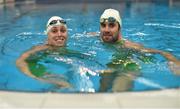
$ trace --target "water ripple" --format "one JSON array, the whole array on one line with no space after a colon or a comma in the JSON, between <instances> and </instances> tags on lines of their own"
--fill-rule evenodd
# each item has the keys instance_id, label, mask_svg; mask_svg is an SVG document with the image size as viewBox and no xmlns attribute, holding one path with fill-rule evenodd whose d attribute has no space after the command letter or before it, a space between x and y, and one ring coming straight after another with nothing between
<instances>
[{"instance_id":1,"label":"water ripple","mask_svg":"<svg viewBox=\"0 0 180 109\"><path fill-rule=\"evenodd\" d=\"M177 26L177 24L173 25L169 25L158 23L144 23L145 26L155 26L159 27L172 28L180 28L180 27L179 23Z\"/></svg>"},{"instance_id":2,"label":"water ripple","mask_svg":"<svg viewBox=\"0 0 180 109\"><path fill-rule=\"evenodd\" d=\"M142 36L140 37L145 36L150 35L142 32L136 32L138 33L131 34L129 35L136 36Z\"/></svg>"}]
</instances>

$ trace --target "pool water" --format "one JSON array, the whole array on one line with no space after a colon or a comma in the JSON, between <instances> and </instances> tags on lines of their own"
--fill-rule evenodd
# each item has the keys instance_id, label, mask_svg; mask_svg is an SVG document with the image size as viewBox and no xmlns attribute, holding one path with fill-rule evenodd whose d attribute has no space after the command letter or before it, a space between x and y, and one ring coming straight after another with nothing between
<instances>
[{"instance_id":1,"label":"pool water","mask_svg":"<svg viewBox=\"0 0 180 109\"><path fill-rule=\"evenodd\" d=\"M25 5L3 6L0 9L0 85L0 90L35 92L65 92L63 93L72 92L112 92L112 86L107 86L107 90L102 90L101 82L103 77L98 71L114 67L116 61L124 59L124 56L131 56L131 58L126 59L130 66L136 66L136 71L138 69L137 77L131 81L131 85L129 89L124 91L136 91L159 90L173 88L180 88L180 76L174 75L168 66L168 62L165 58L158 54L141 53L130 50L120 50L113 45L103 43L98 36L93 36L86 34L89 32L99 32L99 18L104 9L109 8L114 8L120 11L123 22L122 33L124 38L136 42L143 44L145 47L157 49L169 52L175 56L176 58L180 60L180 44L179 46L180 38L180 9L179 5L173 5L154 3L128 3L99 4L63 4L39 5L41 4ZM67 20L67 22L69 37L67 45L62 52L62 50L49 53L49 55L45 56L41 55L44 53L37 53L35 57L39 55L38 65L44 65L46 71L51 72L54 76L44 78L56 79L60 81L64 79L71 83L73 87L69 88L62 88L50 83L39 81L24 74L15 65L16 60L20 55L34 46L44 44L47 37L44 33L46 23L49 18L55 15L60 16ZM118 75L107 75L104 82L108 84ZM115 82L120 85L124 83L119 82Z\"/></svg>"}]
</instances>

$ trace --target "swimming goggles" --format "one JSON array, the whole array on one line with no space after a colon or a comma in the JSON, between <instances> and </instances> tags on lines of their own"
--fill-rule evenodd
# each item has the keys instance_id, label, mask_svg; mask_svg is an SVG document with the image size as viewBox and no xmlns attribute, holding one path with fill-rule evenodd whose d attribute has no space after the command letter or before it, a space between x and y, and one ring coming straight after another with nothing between
<instances>
[{"instance_id":1,"label":"swimming goggles","mask_svg":"<svg viewBox=\"0 0 180 109\"><path fill-rule=\"evenodd\" d=\"M59 21L59 23L64 24L65 26L66 22L67 21L63 20L53 20L48 24L50 25L54 25L58 23L58 22Z\"/></svg>"},{"instance_id":2,"label":"swimming goggles","mask_svg":"<svg viewBox=\"0 0 180 109\"><path fill-rule=\"evenodd\" d=\"M110 23L115 23L116 21L117 20L113 17L108 17L110 18L102 18L100 19L100 23L105 23L103 22L108 21Z\"/></svg>"}]
</instances>

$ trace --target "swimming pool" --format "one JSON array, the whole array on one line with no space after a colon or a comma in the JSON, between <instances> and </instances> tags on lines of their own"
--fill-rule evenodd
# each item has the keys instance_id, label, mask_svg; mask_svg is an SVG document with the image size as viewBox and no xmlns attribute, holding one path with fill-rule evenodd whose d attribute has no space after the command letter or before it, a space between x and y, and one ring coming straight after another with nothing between
<instances>
[{"instance_id":1,"label":"swimming pool","mask_svg":"<svg viewBox=\"0 0 180 109\"><path fill-rule=\"evenodd\" d=\"M98 92L100 86L99 82L101 78L97 73L93 73L97 70L106 69L106 64L110 62L114 53L114 52L111 46L104 44L100 41L98 36L94 37L85 34L93 31L98 32L99 30L99 17L105 8L113 7L120 10L123 21L123 28L122 30L124 38L144 44L147 47L153 48L170 52L180 60L180 52L178 43L180 40L179 33L180 23L180 8L177 6L168 6L167 4L145 3L133 3L131 4L127 3L115 4L111 4L63 4L41 5L35 4L32 6L17 5L10 7L2 7L0 19L0 51L1 49L0 58L0 75L1 73L0 82L0 89L3 90L37 92ZM70 62L65 64L59 63L63 66L70 65L71 72L68 77L74 77L73 81L75 88L68 90L60 89L52 84L44 83L27 76L18 70L15 64L16 59L25 51L36 45L45 43L46 37L44 33L46 22L50 17L56 15L61 16L67 20L67 24L69 28L69 39L67 45L68 49L77 51L90 58L83 57L79 59L76 55L72 57L54 57L54 59L60 60L64 59L65 62ZM180 84L180 77L173 75L167 65L167 60L160 55L145 54L149 59L153 58L153 60L147 63L144 62L137 56L142 55L137 53L134 58L141 67L140 74L133 82L133 85L130 91L162 90L168 88L179 88ZM52 65L48 69L57 71L59 70L66 71L65 67L63 67ZM80 72L76 75L73 75L73 71ZM86 74L87 68L90 73Z\"/></svg>"}]
</instances>

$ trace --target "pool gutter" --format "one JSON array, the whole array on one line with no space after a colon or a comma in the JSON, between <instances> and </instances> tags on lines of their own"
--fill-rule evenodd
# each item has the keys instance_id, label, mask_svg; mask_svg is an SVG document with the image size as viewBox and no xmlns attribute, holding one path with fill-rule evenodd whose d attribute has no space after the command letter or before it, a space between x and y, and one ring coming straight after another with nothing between
<instances>
[{"instance_id":1,"label":"pool gutter","mask_svg":"<svg viewBox=\"0 0 180 109\"><path fill-rule=\"evenodd\" d=\"M0 109L21 108L45 109L58 108L88 108L139 108L180 108L180 89L168 89L170 90L155 91L135 92L114 93L107 93L87 94L72 94L52 93L34 93L14 92L0 91Z\"/></svg>"}]
</instances>

